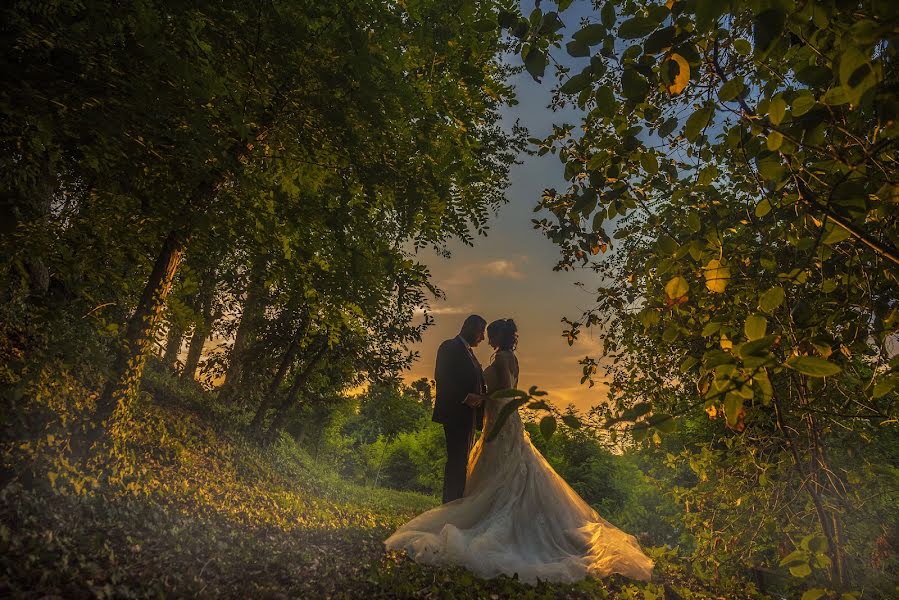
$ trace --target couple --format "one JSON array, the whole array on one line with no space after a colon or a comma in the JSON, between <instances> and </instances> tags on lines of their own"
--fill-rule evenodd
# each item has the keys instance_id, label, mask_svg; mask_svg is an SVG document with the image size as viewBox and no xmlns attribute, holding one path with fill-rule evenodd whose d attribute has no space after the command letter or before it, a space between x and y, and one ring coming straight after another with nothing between
<instances>
[{"instance_id":1,"label":"couple","mask_svg":"<svg viewBox=\"0 0 899 600\"><path fill-rule=\"evenodd\" d=\"M473 314L466 319L459 335L439 346L436 369L436 400L433 420L444 425L447 451L443 497L444 504L409 521L384 542L389 550L405 550L415 561L436 565L461 565L482 578L517 574L519 579L530 584L538 580L573 583L587 576L602 577L616 572L636 579L649 580L654 563L642 553L636 539L603 520L552 468L532 444L517 412L510 416L495 439L486 444L483 434L471 449L476 428L489 432L500 410L509 399L493 399L486 394L517 386L519 370L515 351L518 339L517 327L511 319L493 321L487 328L485 319ZM483 372L471 348L478 345L486 335L489 343L496 351L492 362Z\"/></svg>"}]
</instances>

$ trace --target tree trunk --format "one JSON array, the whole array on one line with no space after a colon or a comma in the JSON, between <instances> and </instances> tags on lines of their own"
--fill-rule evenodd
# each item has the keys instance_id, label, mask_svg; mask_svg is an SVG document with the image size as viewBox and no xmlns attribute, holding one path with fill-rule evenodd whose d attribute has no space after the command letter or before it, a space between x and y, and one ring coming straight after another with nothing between
<instances>
[{"instance_id":1,"label":"tree trunk","mask_svg":"<svg viewBox=\"0 0 899 600\"><path fill-rule=\"evenodd\" d=\"M293 335L273 380L269 388L269 392L268 397L273 398L275 397L290 367L293 363L300 346L300 342L303 338L309 325L309 315L308 308L304 305L298 328Z\"/></svg>"},{"instance_id":2,"label":"tree trunk","mask_svg":"<svg viewBox=\"0 0 899 600\"><path fill-rule=\"evenodd\" d=\"M177 365L180 354L183 338L183 329L179 326L173 324L168 331L167 342L163 356L162 361L166 367L173 369L177 372Z\"/></svg>"},{"instance_id":3,"label":"tree trunk","mask_svg":"<svg viewBox=\"0 0 899 600\"><path fill-rule=\"evenodd\" d=\"M261 313L264 308L265 274L268 259L263 255L258 255L254 258L248 282L245 301L241 313L240 321L229 356L228 366L218 398L229 403L237 396L244 371L247 350L251 344Z\"/></svg>"},{"instance_id":4,"label":"tree trunk","mask_svg":"<svg viewBox=\"0 0 899 600\"><path fill-rule=\"evenodd\" d=\"M5 243L3 249L21 252L22 265L28 276L23 283L29 296L33 299L38 299L44 296L49 288L50 276L44 257L48 251L47 244L52 243L50 217L54 195L58 185L55 167L48 153L44 152L31 182L6 190L10 195L0 197L0 235L14 239L17 232L27 231L29 245L25 252L17 242L15 248L8 248ZM20 288L21 276L13 270L5 272L2 277L8 278L0 287L11 290Z\"/></svg>"},{"instance_id":5,"label":"tree trunk","mask_svg":"<svg viewBox=\"0 0 899 600\"><path fill-rule=\"evenodd\" d=\"M125 334L122 347L119 352L106 386L97 402L95 426L99 426L106 421L118 410L127 410L141 377L146 355L153 342L154 333L167 297L171 289L174 277L181 262L187 241L187 236L183 232L173 231L166 237L136 309L129 322ZM96 441L97 436L93 434L91 442Z\"/></svg>"},{"instance_id":6,"label":"tree trunk","mask_svg":"<svg viewBox=\"0 0 899 600\"><path fill-rule=\"evenodd\" d=\"M212 312L216 280L213 271L208 271L205 275L198 293L196 308L200 313L199 321L195 324L181 377L185 379L194 379L206 341L212 328L213 320Z\"/></svg>"},{"instance_id":7,"label":"tree trunk","mask_svg":"<svg viewBox=\"0 0 899 600\"><path fill-rule=\"evenodd\" d=\"M318 343L316 349L296 375L286 398L279 408L265 437L266 441L271 439L273 432L277 431L282 425L288 409L295 403L300 390L305 384L315 367L324 355L327 348L327 337L322 337ZM265 417L273 402L274 396L266 396L262 400L255 416L250 426L250 430L255 436L259 437L262 431Z\"/></svg>"},{"instance_id":8,"label":"tree trunk","mask_svg":"<svg viewBox=\"0 0 899 600\"><path fill-rule=\"evenodd\" d=\"M180 377L185 380L194 379L207 337L207 329L201 324L196 324L192 333L184 366Z\"/></svg>"},{"instance_id":9,"label":"tree trunk","mask_svg":"<svg viewBox=\"0 0 899 600\"><path fill-rule=\"evenodd\" d=\"M37 183L34 196L31 203L34 214L35 221L46 225L50 215L53 197L57 186L56 175L53 170L49 157L45 157L42 166L40 178ZM41 255L29 257L26 264L29 275L29 292L32 297L40 297L45 295L49 288L50 279L49 270Z\"/></svg>"},{"instance_id":10,"label":"tree trunk","mask_svg":"<svg viewBox=\"0 0 899 600\"><path fill-rule=\"evenodd\" d=\"M794 461L794 465L797 470L805 488L811 498L819 523L828 545L828 553L831 559L831 583L838 590L843 589L845 584L844 575L844 557L835 534L837 516L825 508L821 493L822 489L820 481L820 465L817 461L817 457L812 454L808 472L804 466L795 442L785 423L785 415L777 394L773 396L777 428L784 436ZM805 402L800 391L800 402L803 406ZM807 422L811 428L814 425ZM810 441L814 441L811 434Z\"/></svg>"}]
</instances>

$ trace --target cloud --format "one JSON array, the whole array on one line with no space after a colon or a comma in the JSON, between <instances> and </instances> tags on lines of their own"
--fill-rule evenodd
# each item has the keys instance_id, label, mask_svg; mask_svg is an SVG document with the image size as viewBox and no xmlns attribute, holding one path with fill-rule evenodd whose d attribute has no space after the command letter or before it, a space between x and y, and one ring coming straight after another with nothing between
<instances>
[{"instance_id":1,"label":"cloud","mask_svg":"<svg viewBox=\"0 0 899 600\"><path fill-rule=\"evenodd\" d=\"M432 315L445 315L468 314L474 312L470 306L464 305L462 306L442 306L430 307L427 311ZM417 307L413 313L417 316L422 316L425 312L423 307Z\"/></svg>"},{"instance_id":2,"label":"cloud","mask_svg":"<svg viewBox=\"0 0 899 600\"><path fill-rule=\"evenodd\" d=\"M469 264L459 268L451 275L437 284L445 286L464 286L473 284L486 277L520 280L525 277L520 268L520 264L527 261L527 256L520 256L517 262L509 259L499 259L481 263Z\"/></svg>"},{"instance_id":3,"label":"cloud","mask_svg":"<svg viewBox=\"0 0 899 600\"><path fill-rule=\"evenodd\" d=\"M483 273L505 278L514 279L521 279L525 276L519 269L517 264L509 260L501 259L482 264L480 269Z\"/></svg>"}]
</instances>

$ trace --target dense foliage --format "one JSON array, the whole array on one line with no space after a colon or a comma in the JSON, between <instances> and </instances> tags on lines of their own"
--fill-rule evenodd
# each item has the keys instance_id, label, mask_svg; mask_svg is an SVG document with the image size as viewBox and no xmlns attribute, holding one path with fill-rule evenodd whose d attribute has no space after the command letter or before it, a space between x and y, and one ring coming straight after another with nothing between
<instances>
[{"instance_id":1,"label":"dense foliage","mask_svg":"<svg viewBox=\"0 0 899 600\"><path fill-rule=\"evenodd\" d=\"M413 359L406 349L428 323L413 324L414 311L439 292L411 250L483 233L490 210L498 208L522 132L498 127L498 108L514 99L504 81L510 70L499 63L500 39L472 29L481 9L469 3L452 12L442 3L351 2L342 4L225 2L200 6L161 0L142 0L108 11L104 2L8 3L3 8L2 176L3 180L3 301L17 359L2 383L27 398L45 368L85 370L101 390L76 451L88 455L91 444L127 430L129 409L146 357L158 351L189 380L200 374L223 383L222 397L256 412L249 428L263 440L273 440L302 399L312 401L369 381L392 377ZM211 337L220 341L218 350L203 352Z\"/></svg>"},{"instance_id":2,"label":"dense foliage","mask_svg":"<svg viewBox=\"0 0 899 600\"><path fill-rule=\"evenodd\" d=\"M498 15L496 25L509 30L531 75L542 78L553 48L582 59L583 68L558 67L557 106L575 102L586 113L581 125L559 124L547 139L532 140L541 154L557 153L570 186L564 190L546 189L538 206L552 215L534 222L562 250L559 269L590 268L601 282L594 307L567 323L570 343L587 327L601 328L604 356L584 358L584 382L607 382L610 402L593 416L603 428L629 431L635 444L656 443L673 469L689 469L691 479L673 488L692 538L695 572L719 581L747 570L778 575L788 570L808 598L895 591L897 491L897 309L897 156L897 6L887 1L738 0L598 1L569 38L560 33L570 1L558 1L558 11L534 10L526 19L512 6Z\"/></svg>"},{"instance_id":3,"label":"dense foliage","mask_svg":"<svg viewBox=\"0 0 899 600\"><path fill-rule=\"evenodd\" d=\"M578 24L569 0L541 3L525 16L515 2L349 0L341 3L138 0L114 6L92 0L10 1L0 6L0 427L0 592L73 596L294 595L615 597L888 597L896 592L899 538L897 278L899 271L896 50L899 10L891 0L612 0L583 3ZM524 406L529 436L558 472L607 519L637 535L657 564L657 582L639 586L618 580L529 588L505 577L485 583L460 570L431 570L383 553L380 541L398 524L434 503L442 481L444 433L430 418L433 393L427 380L402 385L397 376L415 358L407 349L430 323L427 303L441 293L414 252L485 233L523 143L524 130L500 128L500 108L514 102L503 52L519 53L524 70L545 83L555 53L555 108L575 103L585 115L580 125L558 124L546 139L531 139L533 152L559 156L568 187L544 190L534 224L562 250L558 269L582 269L600 283L594 308L565 320L570 344L588 327L601 329L604 355L584 358L583 384L608 386L610 401L584 416L554 407L541 390L511 391L507 411Z\"/></svg>"}]
</instances>

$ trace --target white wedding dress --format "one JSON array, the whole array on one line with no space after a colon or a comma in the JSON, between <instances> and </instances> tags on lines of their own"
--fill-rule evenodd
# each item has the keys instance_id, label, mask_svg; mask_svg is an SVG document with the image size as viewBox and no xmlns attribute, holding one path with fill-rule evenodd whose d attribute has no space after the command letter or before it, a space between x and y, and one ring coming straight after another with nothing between
<instances>
[{"instance_id":1,"label":"white wedding dress","mask_svg":"<svg viewBox=\"0 0 899 600\"><path fill-rule=\"evenodd\" d=\"M470 456L464 497L442 505L418 516L399 528L384 544L391 550L405 550L414 561L427 564L463 566L482 578L517 574L521 581L535 583L539 580L558 582L575 582L587 576L602 577L615 573L642 580L649 580L654 564L641 550L635 538L621 531L600 517L552 468L532 444L517 411L511 415L496 438L490 444L484 441L505 401L491 399L486 402L484 430ZM514 353L497 352L496 360L484 371L489 392L517 386L518 366Z\"/></svg>"}]
</instances>

